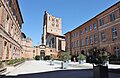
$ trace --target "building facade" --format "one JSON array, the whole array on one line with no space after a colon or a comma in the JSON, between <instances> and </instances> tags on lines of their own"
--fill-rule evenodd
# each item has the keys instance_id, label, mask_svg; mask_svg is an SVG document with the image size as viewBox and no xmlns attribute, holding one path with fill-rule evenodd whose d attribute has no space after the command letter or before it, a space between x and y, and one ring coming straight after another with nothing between
<instances>
[{"instance_id":1,"label":"building facade","mask_svg":"<svg viewBox=\"0 0 120 78\"><path fill-rule=\"evenodd\" d=\"M111 52L109 53L118 57L119 55L120 57L120 0L119 2L115 4L101 13L96 16L83 24L71 31L66 33L65 35L66 41L66 49L71 55L78 56L81 52L83 49L86 54L88 53L90 48L95 47L100 48L100 49L104 48L109 52Z\"/></svg>"},{"instance_id":2,"label":"building facade","mask_svg":"<svg viewBox=\"0 0 120 78\"><path fill-rule=\"evenodd\" d=\"M58 54L58 52L60 52L62 50L66 51L65 50L65 38L66 37L62 36L62 19L54 16L45 11L44 18L43 30L42 39L42 45L39 47L42 47L42 50L41 50L40 54L44 54L47 55L54 54L52 55L56 58ZM46 48L43 49L44 46Z\"/></svg>"},{"instance_id":3,"label":"building facade","mask_svg":"<svg viewBox=\"0 0 120 78\"><path fill-rule=\"evenodd\" d=\"M29 59L33 59L34 58L36 54L34 49L33 42L31 38L27 37L26 36L23 32L22 34L21 37L22 35L21 40L21 44L22 48L21 57L24 58Z\"/></svg>"},{"instance_id":4,"label":"building facade","mask_svg":"<svg viewBox=\"0 0 120 78\"><path fill-rule=\"evenodd\" d=\"M19 58L21 57L22 46L21 45L21 30L23 21L22 17L18 3L18 1L16 0L0 0L0 60L6 60L10 59Z\"/></svg>"}]
</instances>

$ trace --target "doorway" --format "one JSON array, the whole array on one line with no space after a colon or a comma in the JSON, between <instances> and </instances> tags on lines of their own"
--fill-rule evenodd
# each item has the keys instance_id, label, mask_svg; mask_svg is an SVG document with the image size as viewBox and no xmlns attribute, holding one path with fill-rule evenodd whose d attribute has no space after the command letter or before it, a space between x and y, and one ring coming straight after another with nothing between
<instances>
[{"instance_id":1,"label":"doorway","mask_svg":"<svg viewBox=\"0 0 120 78\"><path fill-rule=\"evenodd\" d=\"M43 60L44 60L45 55L45 51L43 50L41 50L40 53L40 59Z\"/></svg>"}]
</instances>

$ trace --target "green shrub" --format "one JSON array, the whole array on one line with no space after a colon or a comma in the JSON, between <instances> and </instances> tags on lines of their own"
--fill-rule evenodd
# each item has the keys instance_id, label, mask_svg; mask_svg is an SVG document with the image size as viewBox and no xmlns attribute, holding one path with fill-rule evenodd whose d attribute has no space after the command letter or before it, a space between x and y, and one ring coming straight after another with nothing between
<instances>
[{"instance_id":1,"label":"green shrub","mask_svg":"<svg viewBox=\"0 0 120 78\"><path fill-rule=\"evenodd\" d=\"M48 56L45 56L44 60L50 60L50 58L51 60L50 55L46 55Z\"/></svg>"},{"instance_id":2,"label":"green shrub","mask_svg":"<svg viewBox=\"0 0 120 78\"><path fill-rule=\"evenodd\" d=\"M18 58L14 59L8 60L6 62L7 65L12 65L16 63L25 61L25 59L24 58L20 58L16 59Z\"/></svg>"},{"instance_id":3,"label":"green shrub","mask_svg":"<svg viewBox=\"0 0 120 78\"><path fill-rule=\"evenodd\" d=\"M83 60L81 61L86 60L86 56L82 54L81 54L76 58L79 60Z\"/></svg>"},{"instance_id":4,"label":"green shrub","mask_svg":"<svg viewBox=\"0 0 120 78\"><path fill-rule=\"evenodd\" d=\"M40 56L38 55L36 55L35 58L35 60L40 60Z\"/></svg>"},{"instance_id":5,"label":"green shrub","mask_svg":"<svg viewBox=\"0 0 120 78\"><path fill-rule=\"evenodd\" d=\"M4 64L3 66L2 61L0 61L0 68L4 67Z\"/></svg>"},{"instance_id":6,"label":"green shrub","mask_svg":"<svg viewBox=\"0 0 120 78\"><path fill-rule=\"evenodd\" d=\"M10 65L11 63L10 59L9 61L8 59L6 62L7 65Z\"/></svg>"},{"instance_id":7,"label":"green shrub","mask_svg":"<svg viewBox=\"0 0 120 78\"><path fill-rule=\"evenodd\" d=\"M67 61L71 59L71 57L70 53L66 52L61 52L60 56L59 56L61 61Z\"/></svg>"}]
</instances>

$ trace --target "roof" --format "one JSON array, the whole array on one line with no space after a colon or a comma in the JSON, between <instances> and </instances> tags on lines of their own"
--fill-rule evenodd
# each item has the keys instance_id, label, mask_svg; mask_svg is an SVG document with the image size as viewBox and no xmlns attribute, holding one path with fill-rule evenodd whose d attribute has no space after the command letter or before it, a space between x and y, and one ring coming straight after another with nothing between
<instances>
[{"instance_id":1,"label":"roof","mask_svg":"<svg viewBox=\"0 0 120 78\"><path fill-rule=\"evenodd\" d=\"M18 0L16 0L16 1L18 8L22 21L23 24L24 22L22 16L20 9L18 2Z\"/></svg>"},{"instance_id":2,"label":"roof","mask_svg":"<svg viewBox=\"0 0 120 78\"><path fill-rule=\"evenodd\" d=\"M57 37L65 38L65 36L53 34L52 33L48 33L48 34L53 35Z\"/></svg>"}]
</instances>

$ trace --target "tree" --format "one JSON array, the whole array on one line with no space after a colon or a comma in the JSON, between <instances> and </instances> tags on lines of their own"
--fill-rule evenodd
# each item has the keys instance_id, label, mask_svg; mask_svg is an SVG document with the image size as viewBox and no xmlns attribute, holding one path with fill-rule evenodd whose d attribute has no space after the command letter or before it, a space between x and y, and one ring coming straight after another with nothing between
<instances>
[{"instance_id":1,"label":"tree","mask_svg":"<svg viewBox=\"0 0 120 78\"><path fill-rule=\"evenodd\" d=\"M90 53L91 61L92 64L93 62L93 74L94 78L108 78L108 66L105 64L109 57L109 53L105 50L107 49L98 49L95 47L93 48L91 48L90 51L91 55ZM104 69L104 73L103 71Z\"/></svg>"},{"instance_id":2,"label":"tree","mask_svg":"<svg viewBox=\"0 0 120 78\"><path fill-rule=\"evenodd\" d=\"M82 61L86 59L86 56L82 54L79 54L79 57L78 55L77 59Z\"/></svg>"},{"instance_id":3,"label":"tree","mask_svg":"<svg viewBox=\"0 0 120 78\"><path fill-rule=\"evenodd\" d=\"M70 53L66 52L61 52L60 55L60 60L63 61L67 61L71 59L71 57Z\"/></svg>"},{"instance_id":4,"label":"tree","mask_svg":"<svg viewBox=\"0 0 120 78\"><path fill-rule=\"evenodd\" d=\"M109 58L109 54L104 48L102 49L98 49L95 47L93 48L92 48L88 51L90 51L91 61L91 63L98 65L104 65Z\"/></svg>"}]
</instances>

